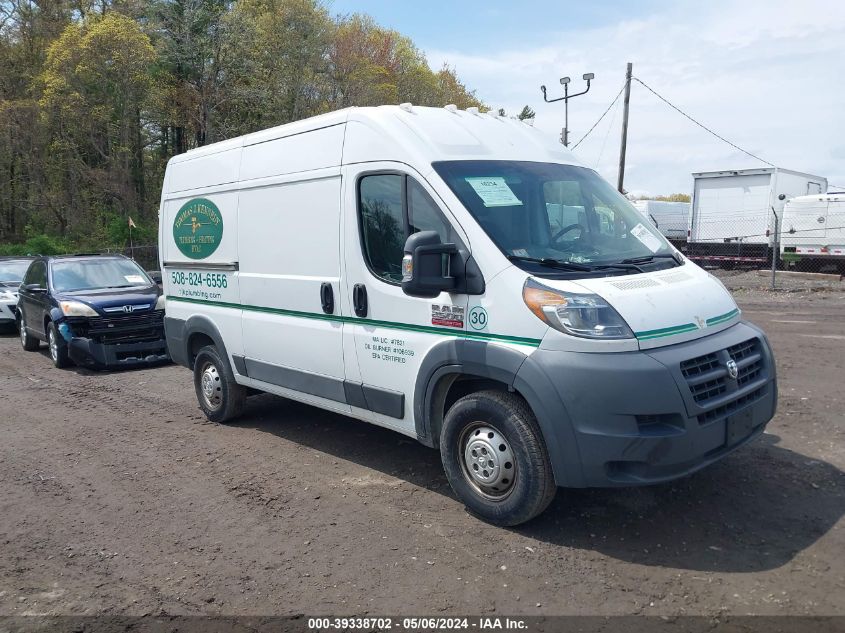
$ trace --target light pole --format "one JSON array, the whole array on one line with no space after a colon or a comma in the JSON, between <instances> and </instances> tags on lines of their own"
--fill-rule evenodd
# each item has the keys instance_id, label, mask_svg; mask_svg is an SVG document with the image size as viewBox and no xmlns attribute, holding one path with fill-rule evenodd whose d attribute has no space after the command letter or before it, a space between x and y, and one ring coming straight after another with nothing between
<instances>
[{"instance_id":1,"label":"light pole","mask_svg":"<svg viewBox=\"0 0 845 633\"><path fill-rule=\"evenodd\" d=\"M568 113L568 103L569 99L585 94L590 90L591 80L595 77L594 73L584 73L582 79L586 81L586 89L581 92L570 95L568 92L568 86L571 80L570 77L561 77L560 82L564 89L564 96L554 99L548 99L547 94L547 89L545 85L541 86L541 90L543 95L544 101L548 103L552 103L563 100L565 105L565 125L563 130L562 139L564 146L568 146L569 142Z\"/></svg>"}]
</instances>

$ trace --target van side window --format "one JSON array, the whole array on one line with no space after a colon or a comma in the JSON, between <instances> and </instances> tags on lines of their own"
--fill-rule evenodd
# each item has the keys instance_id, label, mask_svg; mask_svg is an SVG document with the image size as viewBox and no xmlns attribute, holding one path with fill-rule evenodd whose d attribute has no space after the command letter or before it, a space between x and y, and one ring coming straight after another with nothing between
<instances>
[{"instance_id":1,"label":"van side window","mask_svg":"<svg viewBox=\"0 0 845 633\"><path fill-rule=\"evenodd\" d=\"M372 272L389 283L400 283L402 278L401 264L404 253L404 245L408 236L420 231L432 230L437 232L444 243L459 241L453 229L434 201L421 185L409 176L397 174L375 174L362 177L359 183L359 209L364 255Z\"/></svg>"},{"instance_id":2,"label":"van side window","mask_svg":"<svg viewBox=\"0 0 845 633\"><path fill-rule=\"evenodd\" d=\"M412 178L408 178L408 200L409 234L413 234L422 231L436 231L443 243L455 242L454 232L451 225L441 213L436 204L425 190Z\"/></svg>"},{"instance_id":3,"label":"van side window","mask_svg":"<svg viewBox=\"0 0 845 633\"><path fill-rule=\"evenodd\" d=\"M378 276L393 282L401 281L401 263L404 252L405 231L404 210L404 176L392 174L379 174L362 178L359 185L359 209L361 220L364 254L373 272Z\"/></svg>"}]
</instances>

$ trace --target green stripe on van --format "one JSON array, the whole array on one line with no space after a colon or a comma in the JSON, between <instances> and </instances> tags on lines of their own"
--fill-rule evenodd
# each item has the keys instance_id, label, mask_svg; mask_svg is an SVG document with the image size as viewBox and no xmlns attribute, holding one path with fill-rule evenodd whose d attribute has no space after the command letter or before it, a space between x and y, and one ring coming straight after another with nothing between
<instances>
[{"instance_id":1,"label":"green stripe on van","mask_svg":"<svg viewBox=\"0 0 845 633\"><path fill-rule=\"evenodd\" d=\"M694 331L699 329L698 326L693 323L689 323L683 325L675 326L645 331L635 332L635 337L640 340L644 340L664 337Z\"/></svg>"},{"instance_id":2,"label":"green stripe on van","mask_svg":"<svg viewBox=\"0 0 845 633\"><path fill-rule=\"evenodd\" d=\"M542 343L540 339L461 330L433 326L417 325L396 322L309 312L217 301L180 297L168 295L165 300L228 308L308 319L344 323L348 323L406 331L444 335L474 340L497 341L538 347Z\"/></svg>"},{"instance_id":3,"label":"green stripe on van","mask_svg":"<svg viewBox=\"0 0 845 633\"><path fill-rule=\"evenodd\" d=\"M706 324L709 326L718 324L727 321L731 319L739 314L739 309L734 309L729 312L706 320Z\"/></svg>"},{"instance_id":4,"label":"green stripe on van","mask_svg":"<svg viewBox=\"0 0 845 633\"><path fill-rule=\"evenodd\" d=\"M697 325L693 323L652 330L635 332L636 339L645 340L657 338L695 331L699 329ZM739 309L734 309L729 312L706 320L706 325L709 326L720 324L730 320L739 314Z\"/></svg>"}]
</instances>

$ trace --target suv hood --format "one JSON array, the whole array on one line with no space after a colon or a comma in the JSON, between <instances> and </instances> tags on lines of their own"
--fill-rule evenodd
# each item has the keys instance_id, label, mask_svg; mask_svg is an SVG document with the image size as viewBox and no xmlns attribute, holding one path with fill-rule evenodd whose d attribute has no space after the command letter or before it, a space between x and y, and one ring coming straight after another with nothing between
<instances>
[{"instance_id":1,"label":"suv hood","mask_svg":"<svg viewBox=\"0 0 845 633\"><path fill-rule=\"evenodd\" d=\"M740 319L740 312L733 298L720 281L688 260L684 266L641 274L558 282L546 279L540 280L543 284L563 290L578 292L575 285L600 296L619 312L634 332L640 349L648 349L695 339L711 334L731 326Z\"/></svg>"},{"instance_id":2,"label":"suv hood","mask_svg":"<svg viewBox=\"0 0 845 633\"><path fill-rule=\"evenodd\" d=\"M148 306L148 309L153 309L160 294L159 286L149 286L118 289L83 290L82 291L58 293L54 296L58 300L70 300L83 302L101 313L108 308L116 308L131 305L139 311L145 309L141 306Z\"/></svg>"}]
</instances>

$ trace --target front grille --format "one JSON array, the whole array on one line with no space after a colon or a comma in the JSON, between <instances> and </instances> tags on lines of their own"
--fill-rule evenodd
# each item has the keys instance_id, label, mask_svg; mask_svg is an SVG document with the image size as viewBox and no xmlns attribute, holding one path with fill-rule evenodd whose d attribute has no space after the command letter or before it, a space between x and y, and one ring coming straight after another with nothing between
<instances>
[{"instance_id":1,"label":"front grille","mask_svg":"<svg viewBox=\"0 0 845 633\"><path fill-rule=\"evenodd\" d=\"M680 369L695 404L705 411L697 416L700 424L706 424L723 417L760 398L765 394L765 387L760 385L755 389L751 389L764 376L764 358L759 339L752 338L724 349L680 362ZM735 379L729 376L727 365L732 360L737 364L737 375Z\"/></svg>"},{"instance_id":2,"label":"front grille","mask_svg":"<svg viewBox=\"0 0 845 633\"><path fill-rule=\"evenodd\" d=\"M69 324L75 335L91 339L99 343L137 342L152 341L163 338L164 334L163 328L164 314L161 310L134 314L119 314L83 319L69 319Z\"/></svg>"}]
</instances>

